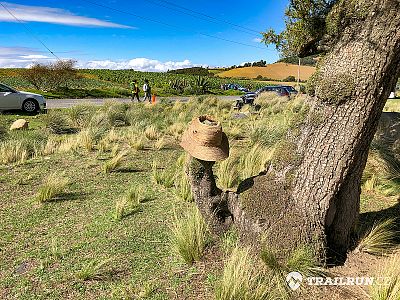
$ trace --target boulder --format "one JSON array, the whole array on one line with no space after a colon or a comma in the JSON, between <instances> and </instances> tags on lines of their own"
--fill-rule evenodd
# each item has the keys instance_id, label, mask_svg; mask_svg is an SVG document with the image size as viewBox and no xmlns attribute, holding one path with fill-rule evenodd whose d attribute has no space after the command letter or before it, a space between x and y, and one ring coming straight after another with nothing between
<instances>
[{"instance_id":1,"label":"boulder","mask_svg":"<svg viewBox=\"0 0 400 300\"><path fill-rule=\"evenodd\" d=\"M19 119L17 120L11 125L10 129L11 131L14 130L28 129L29 123L27 120L23 119Z\"/></svg>"}]
</instances>

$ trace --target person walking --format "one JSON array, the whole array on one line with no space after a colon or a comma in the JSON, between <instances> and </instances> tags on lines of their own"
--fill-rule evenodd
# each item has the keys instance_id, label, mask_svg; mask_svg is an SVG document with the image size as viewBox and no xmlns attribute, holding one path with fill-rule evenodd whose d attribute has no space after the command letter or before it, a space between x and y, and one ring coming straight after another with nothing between
<instances>
[{"instance_id":1,"label":"person walking","mask_svg":"<svg viewBox=\"0 0 400 300\"><path fill-rule=\"evenodd\" d=\"M134 101L135 97L139 103L140 102L139 93L139 87L137 81L138 80L133 80L133 82L131 82L131 89L132 97L132 101Z\"/></svg>"},{"instance_id":2,"label":"person walking","mask_svg":"<svg viewBox=\"0 0 400 300\"><path fill-rule=\"evenodd\" d=\"M151 88L149 84L149 82L146 78L144 81L143 89L144 95L143 101L149 100L147 101L151 102Z\"/></svg>"}]
</instances>

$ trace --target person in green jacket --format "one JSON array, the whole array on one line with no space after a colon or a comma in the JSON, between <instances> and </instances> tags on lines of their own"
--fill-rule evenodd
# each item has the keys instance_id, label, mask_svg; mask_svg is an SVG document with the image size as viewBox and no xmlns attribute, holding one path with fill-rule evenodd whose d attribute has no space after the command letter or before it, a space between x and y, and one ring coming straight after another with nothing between
<instances>
[{"instance_id":1,"label":"person in green jacket","mask_svg":"<svg viewBox=\"0 0 400 300\"><path fill-rule=\"evenodd\" d=\"M134 80L130 83L131 89L132 101L134 101L135 97L139 103L140 102L139 93L139 87L137 81L138 80Z\"/></svg>"}]
</instances>

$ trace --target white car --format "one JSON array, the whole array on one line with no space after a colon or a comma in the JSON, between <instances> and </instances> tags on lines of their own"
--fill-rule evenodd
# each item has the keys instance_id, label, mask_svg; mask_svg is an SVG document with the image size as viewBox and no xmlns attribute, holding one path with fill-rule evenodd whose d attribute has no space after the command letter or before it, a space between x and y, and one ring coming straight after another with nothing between
<instances>
[{"instance_id":1,"label":"white car","mask_svg":"<svg viewBox=\"0 0 400 300\"><path fill-rule=\"evenodd\" d=\"M46 109L46 102L45 98L41 95L27 92L19 91L0 83L0 111L7 110L18 110L22 109L24 111L29 113L33 113L38 111L42 111Z\"/></svg>"}]
</instances>

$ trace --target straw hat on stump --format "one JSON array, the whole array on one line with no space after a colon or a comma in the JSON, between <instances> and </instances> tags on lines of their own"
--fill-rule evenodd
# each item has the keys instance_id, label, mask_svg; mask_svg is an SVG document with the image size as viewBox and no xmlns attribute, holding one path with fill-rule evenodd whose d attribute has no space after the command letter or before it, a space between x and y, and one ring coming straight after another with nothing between
<instances>
[{"instance_id":1,"label":"straw hat on stump","mask_svg":"<svg viewBox=\"0 0 400 300\"><path fill-rule=\"evenodd\" d=\"M229 143L226 134L222 131L222 127L220 123L209 116L201 116L193 119L190 124L188 129L183 133L182 140L180 144L190 155L198 159L206 161L220 161L226 159L229 155Z\"/></svg>"}]
</instances>

